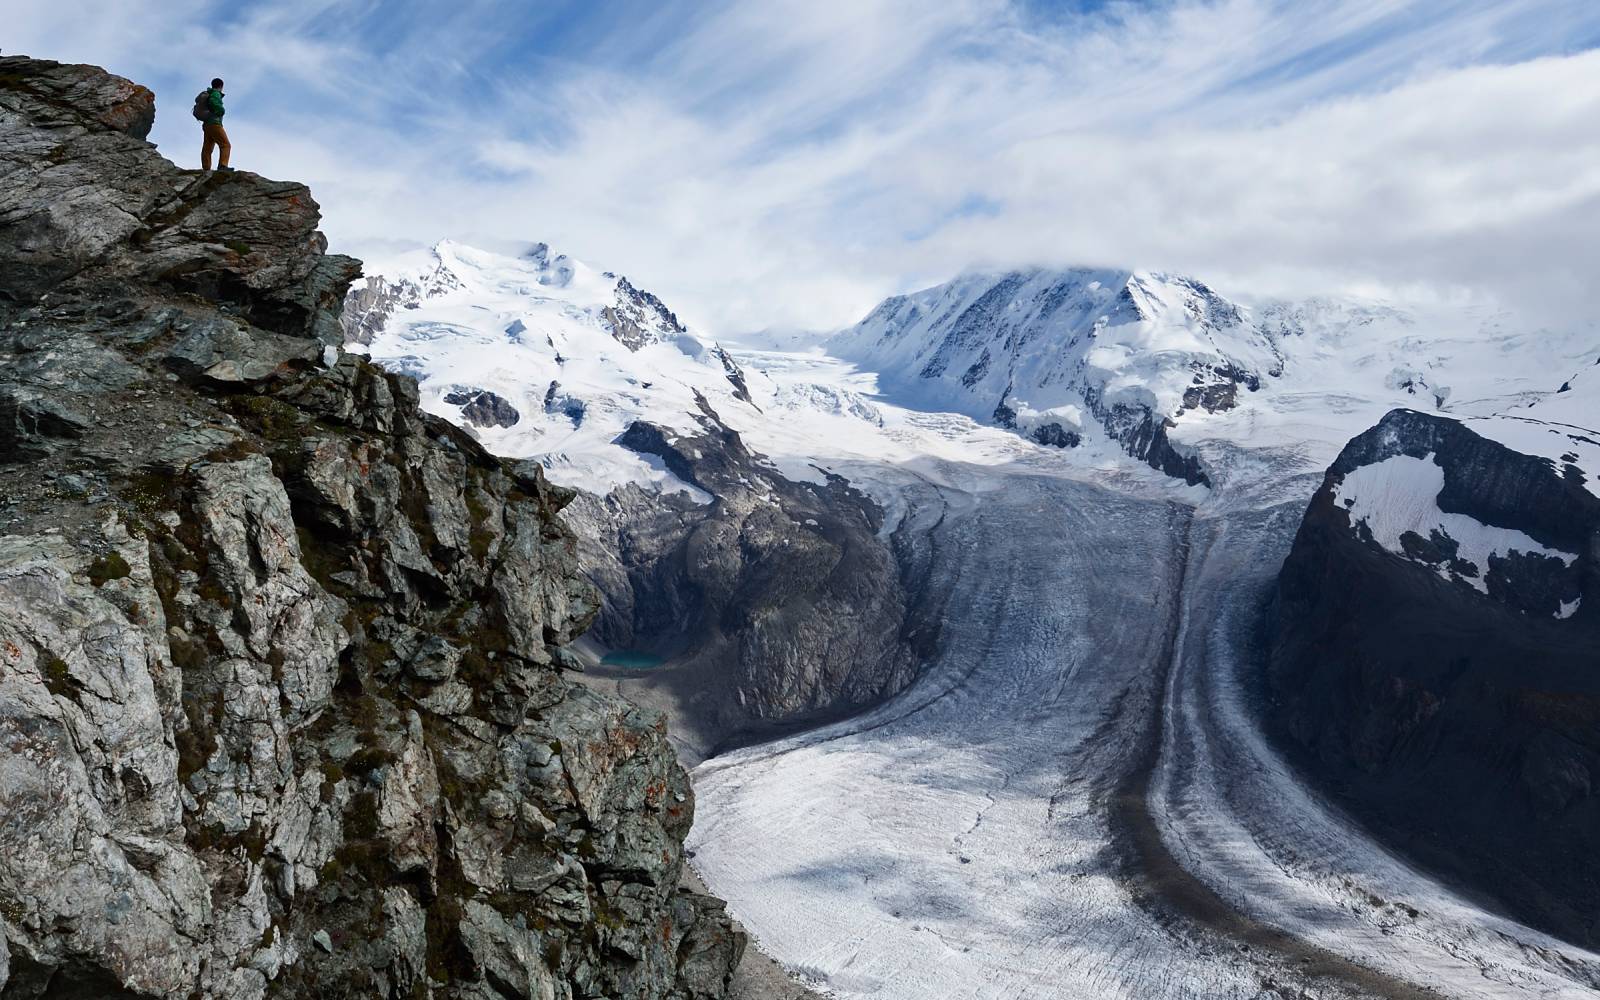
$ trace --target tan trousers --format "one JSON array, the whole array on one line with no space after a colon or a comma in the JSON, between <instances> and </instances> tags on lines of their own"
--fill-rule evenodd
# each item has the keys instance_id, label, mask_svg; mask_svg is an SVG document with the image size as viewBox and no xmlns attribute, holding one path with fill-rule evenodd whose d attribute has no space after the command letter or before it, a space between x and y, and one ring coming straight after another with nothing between
<instances>
[{"instance_id":1,"label":"tan trousers","mask_svg":"<svg viewBox=\"0 0 1600 1000\"><path fill-rule=\"evenodd\" d=\"M219 166L228 166L231 150L231 144L221 123L215 124L208 123L203 125L204 140L202 150L202 169L210 171L213 148L220 149Z\"/></svg>"}]
</instances>

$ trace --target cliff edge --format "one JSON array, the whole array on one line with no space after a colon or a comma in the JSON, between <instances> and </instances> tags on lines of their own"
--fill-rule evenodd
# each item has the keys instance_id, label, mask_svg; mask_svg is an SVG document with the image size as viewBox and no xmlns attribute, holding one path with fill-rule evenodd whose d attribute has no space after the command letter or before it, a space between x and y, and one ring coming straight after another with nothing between
<instances>
[{"instance_id":1,"label":"cliff edge","mask_svg":"<svg viewBox=\"0 0 1600 1000\"><path fill-rule=\"evenodd\" d=\"M1275 719L1304 766L1399 847L1466 886L1494 894L1516 917L1590 948L1600 941L1600 861L1593 848L1600 836L1600 497L1578 454L1595 448L1589 431L1512 417L1462 421L1399 409L1346 445L1313 498L1279 578L1271 619L1269 680L1276 703ZM1533 454L1506 445L1500 438L1538 448Z\"/></svg>"},{"instance_id":2,"label":"cliff edge","mask_svg":"<svg viewBox=\"0 0 1600 1000\"><path fill-rule=\"evenodd\" d=\"M717 900L678 888L693 797L657 719L563 679L561 648L595 617L596 595L578 574L573 537L556 515L571 495L547 483L539 467L502 462L444 421L418 412L414 382L338 352L340 304L359 262L327 253L307 188L243 173L208 175L176 168L144 140L155 115L151 92L96 67L0 58L0 724L0 997L721 997L744 944Z\"/></svg>"}]
</instances>

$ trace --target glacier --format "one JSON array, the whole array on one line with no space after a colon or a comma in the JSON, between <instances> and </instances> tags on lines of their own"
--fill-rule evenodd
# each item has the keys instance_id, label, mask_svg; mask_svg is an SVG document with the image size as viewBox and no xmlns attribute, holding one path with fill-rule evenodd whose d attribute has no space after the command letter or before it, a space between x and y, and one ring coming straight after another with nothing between
<instances>
[{"instance_id":1,"label":"glacier","mask_svg":"<svg viewBox=\"0 0 1600 1000\"><path fill-rule=\"evenodd\" d=\"M892 300L826 341L800 335L710 338L640 298L645 337L621 337L612 310L626 281L543 249L523 260L446 244L383 271L382 283L413 286L369 341L373 358L420 375L425 407L460 422L463 408L445 399L465 387L493 392L520 412L517 424L471 428L493 451L548 462L553 480L603 492L623 484L693 492L694 487L616 442L633 419L691 431L708 405L777 473L812 483L840 475L883 508L882 536L900 548L917 615L939 634L938 646L906 691L852 719L708 758L693 771L698 816L688 844L697 873L796 980L838 998L1581 997L1600 991L1600 956L1504 917L1417 867L1308 785L1260 730L1258 619L1306 504L1342 444L1397 406L1444 415L1593 482L1600 458L1600 394L1584 371L1600 353L1596 330L1528 330L1493 309L1346 300L1234 300L1189 277L1097 269L976 274ZM1411 496L1432 483L1381 468L1347 484L1358 506L1398 481ZM1433 505L1405 527L1444 525L1455 538L1475 535ZM1478 556L1532 545L1495 534ZM1380 526L1387 512L1361 507L1353 517Z\"/></svg>"}]
</instances>

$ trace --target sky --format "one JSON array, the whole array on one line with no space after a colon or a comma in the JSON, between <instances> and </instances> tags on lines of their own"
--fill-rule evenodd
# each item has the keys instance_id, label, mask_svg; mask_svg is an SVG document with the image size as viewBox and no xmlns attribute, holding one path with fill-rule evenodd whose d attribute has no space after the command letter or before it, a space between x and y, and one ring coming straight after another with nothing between
<instances>
[{"instance_id":1,"label":"sky","mask_svg":"<svg viewBox=\"0 0 1600 1000\"><path fill-rule=\"evenodd\" d=\"M5 0L0 49L103 66L155 89L159 112L152 140L180 164L198 159L199 129L187 106L213 75L225 78L235 166L312 185L333 248L372 260L448 237L500 250L539 240L656 292L695 326L722 337L765 328L836 328L856 321L883 297L936 283L968 269L1085 265L1185 272L1233 295L1359 294L1413 300L1482 300L1548 326L1590 323L1600 228L1600 2L1580 0L507 0L185 1Z\"/></svg>"}]
</instances>

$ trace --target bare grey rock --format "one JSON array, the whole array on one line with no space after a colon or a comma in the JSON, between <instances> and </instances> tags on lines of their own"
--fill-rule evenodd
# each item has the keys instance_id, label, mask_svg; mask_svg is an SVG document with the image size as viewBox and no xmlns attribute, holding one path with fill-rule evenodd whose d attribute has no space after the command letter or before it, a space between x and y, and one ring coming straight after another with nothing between
<instances>
[{"instance_id":1,"label":"bare grey rock","mask_svg":"<svg viewBox=\"0 0 1600 1000\"><path fill-rule=\"evenodd\" d=\"M741 439L706 406L700 434L683 435L641 422L630 427L620 442L662 461L676 476L710 494L710 504L625 485L602 498L584 495L570 508L584 571L602 594L602 610L590 636L611 648L658 653L672 658L672 667L643 673L593 668L598 682L617 685L628 698L669 708L681 751L699 759L727 745L852 714L898 693L915 675L919 654L908 626L907 599L894 550L879 534L881 511L837 476L820 485L787 479L745 448Z\"/></svg>"},{"instance_id":2,"label":"bare grey rock","mask_svg":"<svg viewBox=\"0 0 1600 1000\"><path fill-rule=\"evenodd\" d=\"M648 344L669 341L674 335L684 333L686 329L671 310L654 294L634 287L625 277L618 280L615 304L603 310L603 316L614 337L630 351L637 351ZM536 254L547 253L548 249L543 243L534 250Z\"/></svg>"},{"instance_id":3,"label":"bare grey rock","mask_svg":"<svg viewBox=\"0 0 1600 1000\"><path fill-rule=\"evenodd\" d=\"M150 92L92 67L0 58L0 679L0 990L13 997L127 996L243 1000L272 996L721 998L743 943L716 901L677 888L693 799L658 718L566 682L556 660L599 610L559 511L572 498L535 467L496 460L465 433L418 410L415 383L347 356L323 363L356 262L324 254L316 204L304 187L242 174L204 176L172 166L143 140L154 112Z\"/></svg>"},{"instance_id":4,"label":"bare grey rock","mask_svg":"<svg viewBox=\"0 0 1600 1000\"><path fill-rule=\"evenodd\" d=\"M16 387L0 395L0 462L20 460L46 453L55 441L81 437L90 419L68 401L61 400L31 387Z\"/></svg>"},{"instance_id":5,"label":"bare grey rock","mask_svg":"<svg viewBox=\"0 0 1600 1000\"><path fill-rule=\"evenodd\" d=\"M444 396L444 402L461 407L463 420L476 427L511 427L520 421L520 414L509 402L494 393L480 389L457 389Z\"/></svg>"},{"instance_id":6,"label":"bare grey rock","mask_svg":"<svg viewBox=\"0 0 1600 1000\"><path fill-rule=\"evenodd\" d=\"M373 276L366 279L362 286L351 289L346 298L341 318L341 324L345 343L371 344L373 338L383 327L395 309L420 300L423 296L423 290L411 281L390 282L381 276Z\"/></svg>"}]
</instances>

